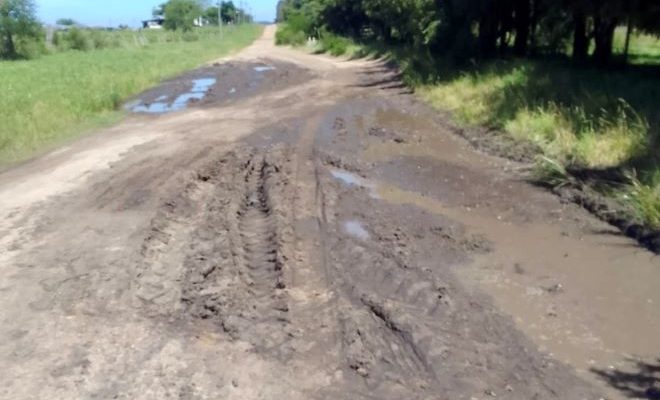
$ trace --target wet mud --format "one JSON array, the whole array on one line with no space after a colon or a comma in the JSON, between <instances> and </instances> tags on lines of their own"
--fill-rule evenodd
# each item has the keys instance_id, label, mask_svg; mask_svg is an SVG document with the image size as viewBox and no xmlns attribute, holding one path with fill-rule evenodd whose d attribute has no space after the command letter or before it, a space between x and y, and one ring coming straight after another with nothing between
<instances>
[{"instance_id":1,"label":"wet mud","mask_svg":"<svg viewBox=\"0 0 660 400\"><path fill-rule=\"evenodd\" d=\"M334 378L331 386L317 389L319 394L340 398L461 398L465 396L505 396L509 398L595 398L592 389L561 366L533 350L533 345L514 329L510 320L496 312L482 297L469 295L451 273L451 267L466 262L476 248L467 247L468 234L460 224L408 205L394 206L375 198L359 186L347 183L335 166L319 160L316 164L320 212L316 226L308 227L296 206L295 147L281 145L260 149L246 146L214 159L194 174L182 193L163 204L144 243L142 269L137 275L135 295L148 315L164 317L185 325L203 321L238 343L249 343L251 351L284 364L298 362ZM316 296L327 293L319 306L323 309L310 314L309 305L299 294L301 283L296 277L298 269L308 268L296 254L301 240L316 236L317 246L312 257L324 284L316 288ZM319 367L316 345L324 341L334 360ZM177 275L163 274L163 270L177 271Z\"/></svg>"},{"instance_id":2,"label":"wet mud","mask_svg":"<svg viewBox=\"0 0 660 400\"><path fill-rule=\"evenodd\" d=\"M51 180L64 180L67 186L54 197L41 198L43 181L29 192L36 200L22 208L16 202L6 214L0 244L4 273L0 275L0 398L231 399L467 399L619 399L652 396L658 383L654 368L660 336L658 260L579 208L527 183L524 164L475 152L471 143L458 136L448 120L412 98L380 62L332 60L272 46L272 37L258 42L232 62L192 71L140 96L146 108L191 92L202 98L177 113L131 119L103 140L148 131L151 135L129 150L115 143L119 154L105 169L86 174L79 156L62 155L69 168L55 168ZM73 187L67 171L82 169L79 187Z\"/></svg>"},{"instance_id":3,"label":"wet mud","mask_svg":"<svg viewBox=\"0 0 660 400\"><path fill-rule=\"evenodd\" d=\"M168 80L128 101L123 107L132 113L157 115L181 111L191 107L219 106L255 96L260 93L279 90L294 85L303 83L311 79L312 73L293 64L264 59L258 62L238 62L218 63L197 69L172 79Z\"/></svg>"}]
</instances>

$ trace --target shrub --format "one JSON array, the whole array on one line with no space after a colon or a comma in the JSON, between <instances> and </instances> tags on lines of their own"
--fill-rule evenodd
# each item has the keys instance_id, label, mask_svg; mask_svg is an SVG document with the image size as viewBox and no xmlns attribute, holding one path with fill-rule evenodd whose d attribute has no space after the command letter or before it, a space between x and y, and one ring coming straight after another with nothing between
<instances>
[{"instance_id":1,"label":"shrub","mask_svg":"<svg viewBox=\"0 0 660 400\"><path fill-rule=\"evenodd\" d=\"M48 51L43 40L39 38L21 37L16 42L16 46L17 52L21 58L28 59L33 59L38 57L47 53Z\"/></svg>"},{"instance_id":2,"label":"shrub","mask_svg":"<svg viewBox=\"0 0 660 400\"><path fill-rule=\"evenodd\" d=\"M353 43L350 39L332 34L328 33L323 33L320 40L322 52L323 51L327 52L334 56L338 56L346 54L349 48Z\"/></svg>"},{"instance_id":3,"label":"shrub","mask_svg":"<svg viewBox=\"0 0 660 400\"><path fill-rule=\"evenodd\" d=\"M287 45L300 46L305 44L307 40L307 37L304 31L296 30L292 25L286 24L281 24L278 28L276 35L276 44L281 45Z\"/></svg>"},{"instance_id":4,"label":"shrub","mask_svg":"<svg viewBox=\"0 0 660 400\"><path fill-rule=\"evenodd\" d=\"M83 51L87 51L92 48L93 44L89 39L83 30L74 27L65 32L62 36L64 47L67 49Z\"/></svg>"}]
</instances>

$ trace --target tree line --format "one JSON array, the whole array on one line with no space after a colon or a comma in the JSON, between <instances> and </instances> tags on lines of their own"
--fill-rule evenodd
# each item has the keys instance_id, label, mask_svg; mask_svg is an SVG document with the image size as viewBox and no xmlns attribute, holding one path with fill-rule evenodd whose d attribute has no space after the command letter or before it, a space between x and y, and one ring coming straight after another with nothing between
<instances>
[{"instance_id":1,"label":"tree line","mask_svg":"<svg viewBox=\"0 0 660 400\"><path fill-rule=\"evenodd\" d=\"M0 59L11 59L30 58L37 54L42 54L47 52L45 43L46 31L36 15L36 6L34 0L0 0ZM230 0L221 1L219 7L208 0L170 0L153 9L153 16L165 18L165 28L172 30L190 31L195 25L195 20L204 24L219 25L219 17L225 24L244 23L252 23L252 17L244 10L237 6ZM94 38L87 38L83 31L78 28L76 21L70 18L61 18L56 22L67 29L66 34L60 35L54 35L54 42L58 40L68 42L67 48L81 50L94 46L87 42L101 43L102 39L94 29L90 36Z\"/></svg>"},{"instance_id":2,"label":"tree line","mask_svg":"<svg viewBox=\"0 0 660 400\"><path fill-rule=\"evenodd\" d=\"M232 0L221 1L219 5L211 5L211 1L197 0L170 0L153 9L153 17L162 17L165 21L164 25L166 29L190 31L194 26L194 20L201 19L206 23L212 25L219 25L220 18L224 24L247 23L251 23L253 20L252 16L243 9L236 6Z\"/></svg>"},{"instance_id":3,"label":"tree line","mask_svg":"<svg viewBox=\"0 0 660 400\"><path fill-rule=\"evenodd\" d=\"M569 53L576 62L593 61L602 64L614 63L614 40L616 27L627 26L627 35L624 53L628 53L631 31L636 30L660 36L660 1L656 0L281 0L278 5L278 21L292 21L304 28L308 36L316 36L325 31L362 40L374 40L385 44L427 51L434 56L447 55L458 61L480 58L485 59L510 54L522 57L544 53Z\"/></svg>"}]
</instances>

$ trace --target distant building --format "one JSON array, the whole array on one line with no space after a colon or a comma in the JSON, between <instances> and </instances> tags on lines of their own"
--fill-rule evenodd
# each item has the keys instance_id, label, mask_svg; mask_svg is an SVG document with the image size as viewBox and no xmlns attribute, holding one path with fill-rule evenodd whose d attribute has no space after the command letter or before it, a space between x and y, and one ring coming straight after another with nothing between
<instances>
[{"instance_id":1,"label":"distant building","mask_svg":"<svg viewBox=\"0 0 660 400\"><path fill-rule=\"evenodd\" d=\"M142 21L143 27L143 29L162 29L165 21L165 19L161 17L158 17L153 19L149 20Z\"/></svg>"},{"instance_id":2,"label":"distant building","mask_svg":"<svg viewBox=\"0 0 660 400\"><path fill-rule=\"evenodd\" d=\"M194 26L199 27L201 27L209 25L209 21L205 18L200 16L200 17L195 18L193 22Z\"/></svg>"}]
</instances>

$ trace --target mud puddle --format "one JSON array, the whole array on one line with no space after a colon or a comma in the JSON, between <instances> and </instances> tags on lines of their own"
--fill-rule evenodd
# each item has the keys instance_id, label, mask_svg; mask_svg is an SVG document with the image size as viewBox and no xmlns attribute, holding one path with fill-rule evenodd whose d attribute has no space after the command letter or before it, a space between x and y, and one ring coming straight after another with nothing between
<instances>
[{"instance_id":1,"label":"mud puddle","mask_svg":"<svg viewBox=\"0 0 660 400\"><path fill-rule=\"evenodd\" d=\"M453 229L436 231L439 237L473 254L473 261L454 269L458 277L475 293L484 292L493 297L499 309L512 317L518 328L534 341L540 351L575 368L580 376L603 387L612 399L621 398L619 392L610 387L619 377L645 373L638 366L654 365L659 354L660 320L657 310L660 299L657 284L660 280L660 260L628 243L627 239L611 234L595 234L576 233L556 224L506 222L498 214L488 214L487 210L449 205L428 194L424 194L382 181L369 180L375 198L390 204L409 205L460 223L468 234L462 239ZM351 236L366 240L353 232ZM355 189L362 186L352 185L347 187Z\"/></svg>"},{"instance_id":2,"label":"mud puddle","mask_svg":"<svg viewBox=\"0 0 660 400\"><path fill-rule=\"evenodd\" d=\"M349 187L363 188L368 190L371 197L374 198L378 198L377 188L378 188L377 184L359 176L359 175L344 170L336 169L331 169L330 174L338 181L342 183L345 187Z\"/></svg>"},{"instance_id":3,"label":"mud puddle","mask_svg":"<svg viewBox=\"0 0 660 400\"><path fill-rule=\"evenodd\" d=\"M160 114L174 112L186 109L190 103L203 100L209 90L216 84L216 78L201 78L192 80L192 87L189 92L177 96L172 103L165 102L169 96L163 95L157 98L153 103L146 105L140 102L139 104L130 107L130 110L135 113L145 113Z\"/></svg>"},{"instance_id":4,"label":"mud puddle","mask_svg":"<svg viewBox=\"0 0 660 400\"><path fill-rule=\"evenodd\" d=\"M253 68L254 70L255 71L261 73L263 72L272 71L276 69L276 67L268 65L263 65L261 66L257 66Z\"/></svg>"},{"instance_id":5,"label":"mud puddle","mask_svg":"<svg viewBox=\"0 0 660 400\"><path fill-rule=\"evenodd\" d=\"M474 293L485 292L493 298L499 309L512 317L519 329L529 337L542 352L575 368L582 377L610 391L608 398L627 398L624 388L617 388L617 378L645 375L639 366L655 366L660 352L660 316L657 312L660 296L657 286L660 281L660 259L619 234L615 229L593 218L579 208L527 184L518 164L476 153L446 128L413 104L389 106L383 103L359 100L338 107L327 117L319 137L331 166L351 170L350 174L330 172L334 179L349 189L369 188L381 200L391 204L408 205L448 218L462 225L468 234L465 238L458 238L453 231L437 231L438 237L450 241L473 254L473 261L455 269L456 274ZM351 157L351 149L362 149L361 156ZM629 378L622 385L635 386Z\"/></svg>"},{"instance_id":6,"label":"mud puddle","mask_svg":"<svg viewBox=\"0 0 660 400\"><path fill-rule=\"evenodd\" d=\"M133 113L158 115L182 111L194 106L209 106L225 104L257 95L261 93L285 88L289 86L299 84L311 79L312 75L309 71L290 63L274 62L262 63L219 63L198 69L172 79L163 82L156 87L145 92L129 101L124 105L125 109Z\"/></svg>"}]
</instances>

